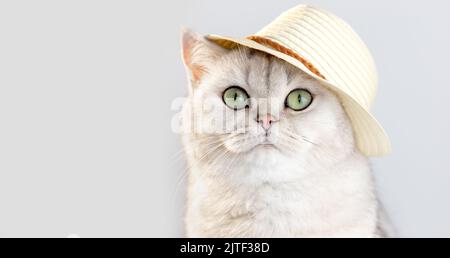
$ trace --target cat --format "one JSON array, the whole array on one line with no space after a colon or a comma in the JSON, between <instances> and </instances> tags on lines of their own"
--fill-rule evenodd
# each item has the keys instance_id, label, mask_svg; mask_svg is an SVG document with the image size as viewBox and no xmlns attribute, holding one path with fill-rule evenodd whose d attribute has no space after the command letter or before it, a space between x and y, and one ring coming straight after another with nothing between
<instances>
[{"instance_id":1,"label":"cat","mask_svg":"<svg viewBox=\"0 0 450 258\"><path fill-rule=\"evenodd\" d=\"M369 160L357 150L350 122L339 100L333 92L297 68L273 56L244 47L228 50L214 44L195 32L185 29L182 33L182 54L189 80L189 95L182 112L184 132L182 138L188 166L187 206L185 220L186 237L387 237L389 233L382 220Z\"/></svg>"}]
</instances>

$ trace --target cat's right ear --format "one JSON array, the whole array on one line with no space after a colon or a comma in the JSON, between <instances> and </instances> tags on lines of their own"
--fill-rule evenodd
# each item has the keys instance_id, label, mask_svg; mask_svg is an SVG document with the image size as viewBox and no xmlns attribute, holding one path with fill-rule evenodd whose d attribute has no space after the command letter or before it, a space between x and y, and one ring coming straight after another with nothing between
<instances>
[{"instance_id":1,"label":"cat's right ear","mask_svg":"<svg viewBox=\"0 0 450 258\"><path fill-rule=\"evenodd\" d=\"M183 28L181 33L182 45L182 55L185 66L188 73L189 78L191 82L191 86L194 88L198 85L204 75L208 72L208 68L214 64L214 61L226 52L226 50L210 42L200 35L187 28Z\"/></svg>"}]
</instances>

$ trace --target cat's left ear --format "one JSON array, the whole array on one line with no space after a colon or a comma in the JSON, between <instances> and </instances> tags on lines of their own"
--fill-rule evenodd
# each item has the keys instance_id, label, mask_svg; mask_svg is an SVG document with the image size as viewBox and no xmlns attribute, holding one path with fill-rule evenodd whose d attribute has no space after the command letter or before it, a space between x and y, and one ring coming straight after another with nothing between
<instances>
[{"instance_id":1,"label":"cat's left ear","mask_svg":"<svg viewBox=\"0 0 450 258\"><path fill-rule=\"evenodd\" d=\"M192 87L196 87L201 80L204 74L208 72L208 68L212 66L219 57L227 52L225 49L207 40L202 36L196 33L189 29L182 29L181 37L182 39L182 55L184 63L187 69L188 75L191 81Z\"/></svg>"}]
</instances>

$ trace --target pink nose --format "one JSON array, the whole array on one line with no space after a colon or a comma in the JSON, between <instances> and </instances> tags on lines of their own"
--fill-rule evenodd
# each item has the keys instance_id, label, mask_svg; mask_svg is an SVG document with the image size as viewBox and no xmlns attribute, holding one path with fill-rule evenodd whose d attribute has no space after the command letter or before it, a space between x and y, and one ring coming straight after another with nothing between
<instances>
[{"instance_id":1,"label":"pink nose","mask_svg":"<svg viewBox=\"0 0 450 258\"><path fill-rule=\"evenodd\" d=\"M260 120L258 122L262 124L262 127L266 130L268 130L271 126L271 124L275 121L272 115L268 114L260 118Z\"/></svg>"}]
</instances>

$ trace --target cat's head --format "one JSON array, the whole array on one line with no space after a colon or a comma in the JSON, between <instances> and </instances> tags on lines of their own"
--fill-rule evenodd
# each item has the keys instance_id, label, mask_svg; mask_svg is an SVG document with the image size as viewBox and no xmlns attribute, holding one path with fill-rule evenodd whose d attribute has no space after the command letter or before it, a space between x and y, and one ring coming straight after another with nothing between
<instances>
[{"instance_id":1,"label":"cat's head","mask_svg":"<svg viewBox=\"0 0 450 258\"><path fill-rule=\"evenodd\" d=\"M193 138L198 139L199 147L205 154L215 148L220 149L230 155L237 154L241 157L258 155L269 156L275 154L280 156L294 158L301 162L311 162L319 157L325 160L336 160L340 157L354 151L354 141L350 124L338 98L330 90L297 68L275 57L244 47L231 50L224 49L205 39L196 33L186 30L182 34L183 57L191 83L189 97L191 118L196 126L190 126Z\"/></svg>"}]
</instances>

